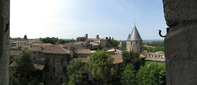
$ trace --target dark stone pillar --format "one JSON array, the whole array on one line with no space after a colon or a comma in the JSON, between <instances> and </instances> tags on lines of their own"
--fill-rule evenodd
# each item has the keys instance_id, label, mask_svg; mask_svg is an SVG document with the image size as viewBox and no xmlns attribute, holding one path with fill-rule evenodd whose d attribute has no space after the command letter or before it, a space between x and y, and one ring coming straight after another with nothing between
<instances>
[{"instance_id":1,"label":"dark stone pillar","mask_svg":"<svg viewBox=\"0 0 197 85\"><path fill-rule=\"evenodd\" d=\"M166 62L165 60L166 66L166 71L167 85L197 85L197 0L163 0L165 19L169 28L167 35L165 37L165 42L164 40L165 46L165 50Z\"/></svg>"},{"instance_id":2,"label":"dark stone pillar","mask_svg":"<svg viewBox=\"0 0 197 85\"><path fill-rule=\"evenodd\" d=\"M10 0L0 0L0 85L9 85L9 54L10 50L9 43L10 42L9 39L9 30L10 32L9 28L10 14Z\"/></svg>"}]
</instances>

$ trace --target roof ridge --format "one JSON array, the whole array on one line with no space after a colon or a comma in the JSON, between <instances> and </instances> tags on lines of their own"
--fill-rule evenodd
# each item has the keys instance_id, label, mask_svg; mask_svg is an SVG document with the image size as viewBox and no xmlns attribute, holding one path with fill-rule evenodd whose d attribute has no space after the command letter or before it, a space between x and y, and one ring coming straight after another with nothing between
<instances>
[{"instance_id":1,"label":"roof ridge","mask_svg":"<svg viewBox=\"0 0 197 85\"><path fill-rule=\"evenodd\" d=\"M62 46L61 47L59 43L58 46L60 46L60 48L64 50L64 51L69 54L71 53L67 51L69 50L64 49Z\"/></svg>"}]
</instances>

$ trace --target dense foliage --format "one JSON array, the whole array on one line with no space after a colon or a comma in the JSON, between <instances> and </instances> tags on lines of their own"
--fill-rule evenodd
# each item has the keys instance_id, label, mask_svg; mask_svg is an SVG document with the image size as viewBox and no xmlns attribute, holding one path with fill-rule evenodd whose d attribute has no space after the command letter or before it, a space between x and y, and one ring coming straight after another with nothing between
<instances>
[{"instance_id":1,"label":"dense foliage","mask_svg":"<svg viewBox=\"0 0 197 85\"><path fill-rule=\"evenodd\" d=\"M21 54L20 55L15 57L14 60L14 68L16 72L16 73L26 77L29 77L32 72L35 71L34 65L33 62L30 51L28 50L22 50Z\"/></svg>"},{"instance_id":2,"label":"dense foliage","mask_svg":"<svg viewBox=\"0 0 197 85\"><path fill-rule=\"evenodd\" d=\"M42 75L44 75L41 73L44 73L40 70L35 70L33 61L31 56L31 52L28 50L24 49L18 57L17 55L14 59L13 65L14 69L13 68L14 73L13 71L14 74L12 75L11 73L10 78L10 85L29 85L27 84L32 85L37 85L42 81L43 77Z\"/></svg>"},{"instance_id":3,"label":"dense foliage","mask_svg":"<svg viewBox=\"0 0 197 85\"><path fill-rule=\"evenodd\" d=\"M153 64L143 66L141 67L140 68L136 76L137 77L138 85L166 85L166 78L165 65L158 64L152 63Z\"/></svg>"},{"instance_id":4,"label":"dense foliage","mask_svg":"<svg viewBox=\"0 0 197 85\"><path fill-rule=\"evenodd\" d=\"M95 52L90 58L90 60L86 63L85 68L85 69L91 73L93 77L99 81L100 81L100 83L106 84L110 79L111 78L114 76L115 70L112 65L113 65L113 63L114 59L103 50L102 50Z\"/></svg>"},{"instance_id":5,"label":"dense foliage","mask_svg":"<svg viewBox=\"0 0 197 85\"><path fill-rule=\"evenodd\" d=\"M140 58L139 55L139 53L124 51L123 50L122 57L123 61L121 65L121 68L119 68L121 72L121 76L120 74L121 78L120 81L122 85L136 85L137 83L136 78L136 74L138 71L141 65L142 67L145 63L145 59L144 58Z\"/></svg>"},{"instance_id":6,"label":"dense foliage","mask_svg":"<svg viewBox=\"0 0 197 85\"><path fill-rule=\"evenodd\" d=\"M134 66L130 63L128 64L127 64L126 68L124 70L121 75L121 80L120 81L122 85L136 85L137 84L136 77L136 69L135 71Z\"/></svg>"},{"instance_id":7,"label":"dense foliage","mask_svg":"<svg viewBox=\"0 0 197 85\"><path fill-rule=\"evenodd\" d=\"M16 78L15 77L13 74L10 74L9 79L9 85L20 85L20 83L18 79Z\"/></svg>"},{"instance_id":8,"label":"dense foliage","mask_svg":"<svg viewBox=\"0 0 197 85\"><path fill-rule=\"evenodd\" d=\"M51 37L45 37L47 38L42 38L41 41L43 41L45 43L58 44L62 44L67 43L74 42L74 40L67 40L59 39L54 37L50 38Z\"/></svg>"},{"instance_id":9,"label":"dense foliage","mask_svg":"<svg viewBox=\"0 0 197 85\"><path fill-rule=\"evenodd\" d=\"M122 63L125 68L127 64L130 63L134 65L134 69L137 70L138 70L140 66L145 64L145 59L144 58L140 58L139 55L139 53L132 52L124 51L122 54L123 58L122 56L123 62L124 63Z\"/></svg>"},{"instance_id":10,"label":"dense foliage","mask_svg":"<svg viewBox=\"0 0 197 85\"><path fill-rule=\"evenodd\" d=\"M68 85L78 85L82 84L82 80L83 78L82 73L83 65L82 67L82 62L78 60L71 60L68 65L66 69L68 80Z\"/></svg>"},{"instance_id":11,"label":"dense foliage","mask_svg":"<svg viewBox=\"0 0 197 85\"><path fill-rule=\"evenodd\" d=\"M118 41L113 39L114 38L108 37L110 38L106 37L107 43L106 42L106 47L110 48L111 47L118 48L119 41L118 43Z\"/></svg>"}]
</instances>

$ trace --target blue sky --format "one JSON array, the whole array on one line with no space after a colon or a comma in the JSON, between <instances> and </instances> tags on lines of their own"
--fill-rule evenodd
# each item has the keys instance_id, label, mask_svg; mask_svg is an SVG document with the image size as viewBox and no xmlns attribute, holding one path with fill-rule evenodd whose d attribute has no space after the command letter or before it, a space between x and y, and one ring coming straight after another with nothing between
<instances>
[{"instance_id":1,"label":"blue sky","mask_svg":"<svg viewBox=\"0 0 197 85\"><path fill-rule=\"evenodd\" d=\"M163 9L162 0L11 0L11 26L10 24L11 32L11 37L22 37L26 34L30 38L50 37L67 38L72 39L70 38L75 38L79 36L83 36L88 33L90 38L95 38L98 33L101 38L109 37L113 37L118 40L127 40L128 34L132 31L134 24L134 20L138 30L143 40L150 39L164 39L158 36L158 31L160 28L165 36L165 29L167 26L164 17Z\"/></svg>"}]
</instances>

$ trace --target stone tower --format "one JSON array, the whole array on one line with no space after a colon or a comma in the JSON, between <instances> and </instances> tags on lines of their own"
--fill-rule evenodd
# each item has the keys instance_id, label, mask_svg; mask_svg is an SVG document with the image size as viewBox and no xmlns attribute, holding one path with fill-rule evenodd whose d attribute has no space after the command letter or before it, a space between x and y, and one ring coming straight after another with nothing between
<instances>
[{"instance_id":1,"label":"stone tower","mask_svg":"<svg viewBox=\"0 0 197 85\"><path fill-rule=\"evenodd\" d=\"M131 34L129 34L126 44L126 50L128 51L132 51L140 53L142 52L142 40L140 35L135 25L134 26L132 31Z\"/></svg>"}]
</instances>

